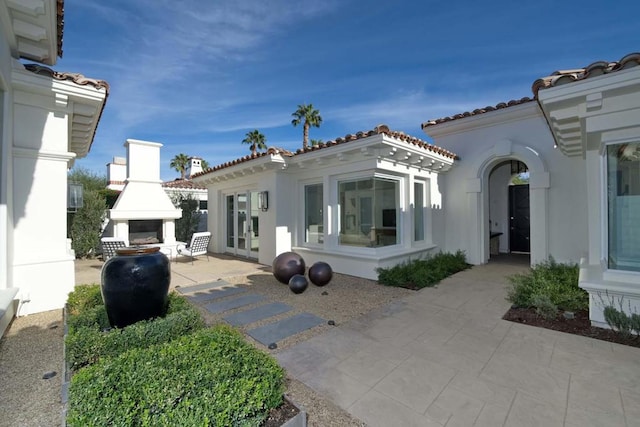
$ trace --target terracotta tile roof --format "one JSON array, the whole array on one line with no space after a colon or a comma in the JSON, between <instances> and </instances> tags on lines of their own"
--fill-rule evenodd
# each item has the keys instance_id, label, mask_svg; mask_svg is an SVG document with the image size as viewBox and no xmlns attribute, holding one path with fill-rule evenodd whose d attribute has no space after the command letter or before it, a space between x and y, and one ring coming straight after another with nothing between
<instances>
[{"instance_id":1,"label":"terracotta tile roof","mask_svg":"<svg viewBox=\"0 0 640 427\"><path fill-rule=\"evenodd\" d=\"M538 79L532 85L533 98L527 97L500 103L495 106L489 106L471 111L437 119L429 120L421 125L422 129L439 124L463 118L477 115L533 101L537 98L539 90L593 77L640 65L640 53L632 53L627 55L617 62L597 61L584 68L569 70L562 70L556 71L549 76Z\"/></svg>"},{"instance_id":2,"label":"terracotta tile roof","mask_svg":"<svg viewBox=\"0 0 640 427\"><path fill-rule=\"evenodd\" d=\"M532 98L524 97L517 100L511 100L507 102L501 102L494 106L487 106L483 108L479 108L472 111L465 112L454 115L436 119L430 120L421 124L422 129L439 124L467 117L479 115L485 113L502 109L517 105L523 104L535 100Z\"/></svg>"},{"instance_id":3,"label":"terracotta tile roof","mask_svg":"<svg viewBox=\"0 0 640 427\"><path fill-rule=\"evenodd\" d=\"M616 62L598 61L589 65L584 68L569 70L560 70L554 72L549 76L538 79L532 84L532 93L537 97L539 90L587 79L591 77L599 76L617 71L634 67L640 65L640 52L635 52L624 56L623 58Z\"/></svg>"},{"instance_id":4,"label":"terracotta tile roof","mask_svg":"<svg viewBox=\"0 0 640 427\"><path fill-rule=\"evenodd\" d=\"M179 178L172 181L163 182L162 185L163 188L184 189L206 190L205 186L193 182L193 181L185 179L179 179Z\"/></svg>"},{"instance_id":5,"label":"terracotta tile roof","mask_svg":"<svg viewBox=\"0 0 640 427\"><path fill-rule=\"evenodd\" d=\"M47 76L56 80L68 80L80 86L89 85L97 89L105 89L107 96L108 96L110 87L106 81L97 79L88 78L79 73L63 72L58 72L48 67L37 64L24 64L25 69L39 75Z\"/></svg>"},{"instance_id":6,"label":"terracotta tile roof","mask_svg":"<svg viewBox=\"0 0 640 427\"><path fill-rule=\"evenodd\" d=\"M247 155L238 159L215 166L193 176L196 177L203 175L265 156L270 155L280 154L287 157L291 157L301 155L312 152L363 139L378 134L384 134L391 137L452 159L458 159L457 155L449 151L412 136L399 131L391 131L387 125L382 124L369 131L361 131L354 134L349 134L314 146L310 146L305 149L299 149L293 152L277 147L271 147L265 152Z\"/></svg>"}]
</instances>

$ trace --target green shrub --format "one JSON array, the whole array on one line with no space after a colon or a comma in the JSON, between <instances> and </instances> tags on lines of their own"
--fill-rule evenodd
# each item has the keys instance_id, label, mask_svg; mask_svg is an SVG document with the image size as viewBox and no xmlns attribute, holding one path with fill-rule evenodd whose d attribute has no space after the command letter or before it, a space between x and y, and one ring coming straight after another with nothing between
<instances>
[{"instance_id":1,"label":"green shrub","mask_svg":"<svg viewBox=\"0 0 640 427\"><path fill-rule=\"evenodd\" d=\"M454 254L441 252L431 257L402 263L393 267L377 269L379 283L388 286L404 287L411 289L420 289L425 287L432 286L449 276L470 267L466 260L464 252L459 251Z\"/></svg>"},{"instance_id":2,"label":"green shrub","mask_svg":"<svg viewBox=\"0 0 640 427\"><path fill-rule=\"evenodd\" d=\"M631 303L628 304L628 310L631 314L626 313L623 308L623 297L618 298L617 305L619 306L619 310L614 306L615 304L613 297L609 297L609 301L605 303L604 299L600 296L601 303L604 307L603 312L604 318L611 329L620 333L623 337L628 338L635 334L636 336L640 336L640 316L638 313L632 312Z\"/></svg>"},{"instance_id":3,"label":"green shrub","mask_svg":"<svg viewBox=\"0 0 640 427\"><path fill-rule=\"evenodd\" d=\"M566 264L558 263L552 258L536 265L527 273L513 275L508 278L511 285L506 299L518 307L536 307L533 300L537 296L545 296L555 306L564 310L575 311L587 309L589 304L588 293L578 286L578 279L579 269L577 264Z\"/></svg>"},{"instance_id":4,"label":"green shrub","mask_svg":"<svg viewBox=\"0 0 640 427\"><path fill-rule=\"evenodd\" d=\"M70 316L76 315L88 309L102 305L103 303L100 286L96 284L84 284L75 286L74 290L68 295L67 302L67 314Z\"/></svg>"},{"instance_id":5,"label":"green shrub","mask_svg":"<svg viewBox=\"0 0 640 427\"><path fill-rule=\"evenodd\" d=\"M73 371L94 363L104 357L112 357L134 348L140 348L169 341L203 328L204 323L198 311L189 304L184 297L170 293L166 317L138 322L121 329L109 329L109 324L104 305L91 307L78 314L69 316L67 322L69 331L65 340L67 361Z\"/></svg>"},{"instance_id":6,"label":"green shrub","mask_svg":"<svg viewBox=\"0 0 640 427\"><path fill-rule=\"evenodd\" d=\"M100 243L100 237L103 220L106 214L106 201L96 190L85 190L83 197L83 207L79 209L74 215L71 230L72 246L75 252L77 258L81 258L93 256Z\"/></svg>"},{"instance_id":7,"label":"green shrub","mask_svg":"<svg viewBox=\"0 0 640 427\"><path fill-rule=\"evenodd\" d=\"M536 313L544 318L544 319L551 320L556 318L558 314L558 308L551 300L548 295L536 295L532 297L531 303L536 309Z\"/></svg>"},{"instance_id":8,"label":"green shrub","mask_svg":"<svg viewBox=\"0 0 640 427\"><path fill-rule=\"evenodd\" d=\"M107 358L76 373L70 383L67 422L69 426L104 426L108 425L147 426L257 426L264 420L269 410L280 405L284 389L284 372L271 357L245 342L240 334L229 327L221 325L213 328L201 330L168 343L132 350L113 358Z\"/></svg>"}]
</instances>

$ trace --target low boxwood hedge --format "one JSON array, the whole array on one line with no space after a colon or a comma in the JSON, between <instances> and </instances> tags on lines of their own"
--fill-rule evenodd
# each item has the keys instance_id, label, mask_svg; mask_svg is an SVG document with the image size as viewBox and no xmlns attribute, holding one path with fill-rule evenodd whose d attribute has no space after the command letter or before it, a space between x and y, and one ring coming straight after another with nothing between
<instances>
[{"instance_id":1,"label":"low boxwood hedge","mask_svg":"<svg viewBox=\"0 0 640 427\"><path fill-rule=\"evenodd\" d=\"M404 287L410 289L421 289L425 287L433 286L445 278L460 271L464 270L470 267L463 251L459 251L454 254L441 252L431 257L424 259L413 260L388 268L378 268L378 283L388 286Z\"/></svg>"},{"instance_id":2,"label":"low boxwood hedge","mask_svg":"<svg viewBox=\"0 0 640 427\"><path fill-rule=\"evenodd\" d=\"M107 425L150 426L258 426L271 409L280 406L284 389L284 373L273 358L248 344L238 332L225 325L219 325L213 328L200 330L167 343L131 350L114 357L103 358L93 365L79 370L73 377L70 385L67 421L69 426L103 426Z\"/></svg>"},{"instance_id":3,"label":"low boxwood hedge","mask_svg":"<svg viewBox=\"0 0 640 427\"><path fill-rule=\"evenodd\" d=\"M70 294L67 305L67 321L68 333L65 339L66 353L66 360L71 369L75 371L84 366L92 364L104 357L112 357L134 348L140 348L169 341L203 328L205 324L197 310L191 306L185 298L170 292L165 317L139 322L122 329L111 329L108 320L105 308L101 298L99 286L84 285L78 287Z\"/></svg>"}]
</instances>

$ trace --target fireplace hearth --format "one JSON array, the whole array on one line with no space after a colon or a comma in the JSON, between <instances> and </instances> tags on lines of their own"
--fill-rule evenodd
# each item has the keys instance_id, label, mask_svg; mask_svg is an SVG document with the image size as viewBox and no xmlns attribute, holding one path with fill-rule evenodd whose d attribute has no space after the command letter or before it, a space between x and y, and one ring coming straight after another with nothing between
<instances>
[{"instance_id":1,"label":"fireplace hearth","mask_svg":"<svg viewBox=\"0 0 640 427\"><path fill-rule=\"evenodd\" d=\"M163 221L159 219L160 220L129 220L129 239L130 245L139 245L163 243L162 226Z\"/></svg>"}]
</instances>

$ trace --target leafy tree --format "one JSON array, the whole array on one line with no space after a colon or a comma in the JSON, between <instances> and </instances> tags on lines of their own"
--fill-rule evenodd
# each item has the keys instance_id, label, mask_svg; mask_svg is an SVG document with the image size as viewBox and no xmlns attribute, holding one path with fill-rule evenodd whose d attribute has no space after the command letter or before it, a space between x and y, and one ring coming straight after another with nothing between
<instances>
[{"instance_id":1,"label":"leafy tree","mask_svg":"<svg viewBox=\"0 0 640 427\"><path fill-rule=\"evenodd\" d=\"M71 170L68 174L68 181L71 182L79 183L83 185L83 189L86 193L86 191L95 190L95 191L102 190L107 186L107 180L106 175L101 175L82 167L76 167Z\"/></svg>"},{"instance_id":2,"label":"leafy tree","mask_svg":"<svg viewBox=\"0 0 640 427\"><path fill-rule=\"evenodd\" d=\"M74 249L77 258L83 258L93 256L100 243L100 238L102 229L102 225L106 214L106 204L105 199L98 191L90 189L84 191L83 200L83 206L75 213L71 227L72 248Z\"/></svg>"},{"instance_id":3,"label":"leafy tree","mask_svg":"<svg viewBox=\"0 0 640 427\"><path fill-rule=\"evenodd\" d=\"M308 148L309 132L310 126L317 127L319 128L323 118L320 115L318 110L314 109L313 104L303 105L298 105L298 109L291 115L294 117L291 124L295 127L301 123L303 124L303 149Z\"/></svg>"},{"instance_id":4,"label":"leafy tree","mask_svg":"<svg viewBox=\"0 0 640 427\"><path fill-rule=\"evenodd\" d=\"M176 240L184 242L188 242L191 240L192 234L197 231L202 213L198 211L199 200L190 194L177 193L171 196L172 201L176 207L182 209L182 217L175 221L175 228Z\"/></svg>"},{"instance_id":5,"label":"leafy tree","mask_svg":"<svg viewBox=\"0 0 640 427\"><path fill-rule=\"evenodd\" d=\"M174 169L182 175L180 179L184 180L187 166L189 161L189 157L185 154L181 153L173 157L170 163L170 167Z\"/></svg>"},{"instance_id":6,"label":"leafy tree","mask_svg":"<svg viewBox=\"0 0 640 427\"><path fill-rule=\"evenodd\" d=\"M266 149L266 137L259 131L256 129L247 133L245 139L242 140L242 143L246 144L250 144L250 148L254 156L258 149L262 150Z\"/></svg>"},{"instance_id":7,"label":"leafy tree","mask_svg":"<svg viewBox=\"0 0 640 427\"><path fill-rule=\"evenodd\" d=\"M98 248L101 228L106 214L105 194L107 182L106 175L102 175L81 167L75 167L68 174L68 182L78 183L82 185L83 189L83 207L76 212L69 212L67 215L67 236L72 238L72 248L76 251L76 256L81 257L89 256L93 253L93 249Z\"/></svg>"},{"instance_id":8,"label":"leafy tree","mask_svg":"<svg viewBox=\"0 0 640 427\"><path fill-rule=\"evenodd\" d=\"M316 146L323 142L323 140L321 139L312 139L310 140L311 146Z\"/></svg>"}]
</instances>

